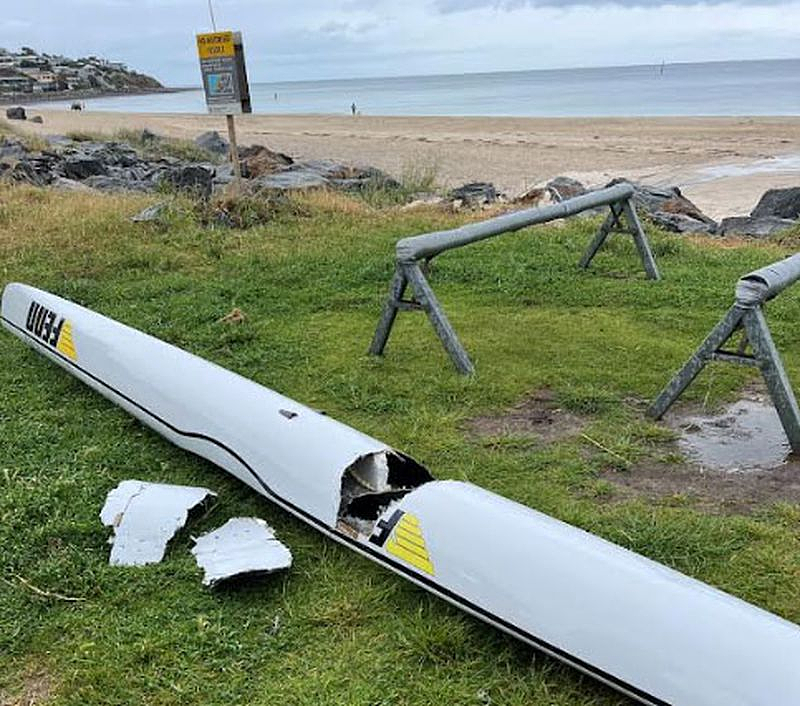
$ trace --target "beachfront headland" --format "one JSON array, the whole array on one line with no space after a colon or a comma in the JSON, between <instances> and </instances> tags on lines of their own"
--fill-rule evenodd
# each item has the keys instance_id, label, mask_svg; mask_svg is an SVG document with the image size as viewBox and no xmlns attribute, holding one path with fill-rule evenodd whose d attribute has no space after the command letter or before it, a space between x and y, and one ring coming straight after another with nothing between
<instances>
[{"instance_id":1,"label":"beachfront headland","mask_svg":"<svg viewBox=\"0 0 800 706\"><path fill-rule=\"evenodd\" d=\"M74 59L59 55L41 54L29 47L22 47L18 52L0 48L0 101L6 102L18 99L79 98L109 94L158 91L167 90L157 79L130 69L123 63L92 56Z\"/></svg>"}]
</instances>

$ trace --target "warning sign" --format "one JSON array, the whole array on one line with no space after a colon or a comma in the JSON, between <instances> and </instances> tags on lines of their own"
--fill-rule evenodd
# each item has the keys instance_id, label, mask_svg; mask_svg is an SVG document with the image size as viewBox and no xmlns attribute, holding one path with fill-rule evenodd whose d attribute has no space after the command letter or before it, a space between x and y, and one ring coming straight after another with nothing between
<instances>
[{"instance_id":1,"label":"warning sign","mask_svg":"<svg viewBox=\"0 0 800 706\"><path fill-rule=\"evenodd\" d=\"M197 45L207 106L210 113L232 115L251 112L249 88L246 71L241 33L229 31L224 31L197 35Z\"/></svg>"}]
</instances>

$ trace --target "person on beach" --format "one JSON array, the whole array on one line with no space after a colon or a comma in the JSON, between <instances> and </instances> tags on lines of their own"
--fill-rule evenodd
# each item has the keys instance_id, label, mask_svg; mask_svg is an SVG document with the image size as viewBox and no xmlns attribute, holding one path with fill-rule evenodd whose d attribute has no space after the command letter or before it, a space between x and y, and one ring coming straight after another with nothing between
<instances>
[{"instance_id":1,"label":"person on beach","mask_svg":"<svg viewBox=\"0 0 800 706\"><path fill-rule=\"evenodd\" d=\"M351 105L351 112L353 116L355 116L357 112L357 107L354 101Z\"/></svg>"}]
</instances>

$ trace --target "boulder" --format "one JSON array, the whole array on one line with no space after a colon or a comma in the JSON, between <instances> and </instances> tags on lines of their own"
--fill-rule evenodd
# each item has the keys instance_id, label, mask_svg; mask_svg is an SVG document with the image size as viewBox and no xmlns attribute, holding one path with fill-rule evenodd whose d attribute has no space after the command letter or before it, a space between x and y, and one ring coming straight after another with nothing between
<instances>
[{"instance_id":1,"label":"boulder","mask_svg":"<svg viewBox=\"0 0 800 706\"><path fill-rule=\"evenodd\" d=\"M6 118L10 120L26 120L26 112L24 107L18 106L6 108Z\"/></svg>"},{"instance_id":2,"label":"boulder","mask_svg":"<svg viewBox=\"0 0 800 706\"><path fill-rule=\"evenodd\" d=\"M211 165L195 164L188 164L171 169L162 175L161 182L166 183L179 190L188 192L203 198L208 198L212 191L212 184L216 170Z\"/></svg>"},{"instance_id":3,"label":"boulder","mask_svg":"<svg viewBox=\"0 0 800 706\"><path fill-rule=\"evenodd\" d=\"M56 169L58 164L58 156L51 153L42 153L33 155L27 155L21 158L6 171L5 176L15 181L31 183L40 186L50 185L57 177Z\"/></svg>"},{"instance_id":4,"label":"boulder","mask_svg":"<svg viewBox=\"0 0 800 706\"><path fill-rule=\"evenodd\" d=\"M756 206L752 211L750 215L755 218L770 217L775 217L785 219L800 219L800 186L780 189L771 189L764 193Z\"/></svg>"},{"instance_id":5,"label":"boulder","mask_svg":"<svg viewBox=\"0 0 800 706\"><path fill-rule=\"evenodd\" d=\"M107 170L104 164L98 159L92 156L81 154L77 154L64 160L62 167L63 173L66 178L80 181L92 176L103 175L107 174Z\"/></svg>"},{"instance_id":6,"label":"boulder","mask_svg":"<svg viewBox=\"0 0 800 706\"><path fill-rule=\"evenodd\" d=\"M498 199L498 193L493 184L484 182L471 182L452 190L449 196L454 201L460 201L465 205L471 207L495 203Z\"/></svg>"},{"instance_id":7,"label":"boulder","mask_svg":"<svg viewBox=\"0 0 800 706\"><path fill-rule=\"evenodd\" d=\"M49 179L44 175L38 173L31 161L25 161L19 161L13 164L4 163L0 163L0 174L3 178L14 182L31 184L37 186L44 186L49 183Z\"/></svg>"},{"instance_id":8,"label":"boulder","mask_svg":"<svg viewBox=\"0 0 800 706\"><path fill-rule=\"evenodd\" d=\"M401 189L401 184L384 172L376 168L344 164L333 160L312 160L303 162L296 162L284 169L289 172L295 171L315 174L326 180L327 184L335 189L354 192L362 192L381 189L386 190Z\"/></svg>"},{"instance_id":9,"label":"boulder","mask_svg":"<svg viewBox=\"0 0 800 706\"><path fill-rule=\"evenodd\" d=\"M559 176L547 183L545 187L554 202L559 202L587 193L587 188L580 182L567 176Z\"/></svg>"},{"instance_id":10,"label":"boulder","mask_svg":"<svg viewBox=\"0 0 800 706\"><path fill-rule=\"evenodd\" d=\"M229 143L216 131L206 131L193 140L195 145L213 154L222 156L228 154L229 150Z\"/></svg>"},{"instance_id":11,"label":"boulder","mask_svg":"<svg viewBox=\"0 0 800 706\"><path fill-rule=\"evenodd\" d=\"M272 151L265 147L260 145L255 145L247 147L240 148L239 153L241 164L243 177L248 178L257 178L266 174L272 174L281 171L294 164L294 160L287 155Z\"/></svg>"},{"instance_id":12,"label":"boulder","mask_svg":"<svg viewBox=\"0 0 800 706\"><path fill-rule=\"evenodd\" d=\"M719 234L726 236L737 236L763 238L792 227L798 225L797 221L771 216L756 217L746 216L744 217L731 217L723 219L719 226Z\"/></svg>"},{"instance_id":13,"label":"boulder","mask_svg":"<svg viewBox=\"0 0 800 706\"><path fill-rule=\"evenodd\" d=\"M717 232L717 224L714 222L708 223L694 218L685 214L668 212L669 211L658 211L648 214L650 219L665 230L671 232L684 234L689 233L700 233L713 234Z\"/></svg>"},{"instance_id":14,"label":"boulder","mask_svg":"<svg viewBox=\"0 0 800 706\"><path fill-rule=\"evenodd\" d=\"M678 187L660 187L632 182L618 177L606 186L610 186L620 183L630 183L634 188L634 195L633 200L638 212L646 214L656 223L667 230L680 233L716 233L717 223L703 213L696 205L683 195Z\"/></svg>"},{"instance_id":15,"label":"boulder","mask_svg":"<svg viewBox=\"0 0 800 706\"><path fill-rule=\"evenodd\" d=\"M30 120L30 122L38 124L43 124L44 122L43 117L40 115L35 115L37 116L33 116Z\"/></svg>"}]
</instances>

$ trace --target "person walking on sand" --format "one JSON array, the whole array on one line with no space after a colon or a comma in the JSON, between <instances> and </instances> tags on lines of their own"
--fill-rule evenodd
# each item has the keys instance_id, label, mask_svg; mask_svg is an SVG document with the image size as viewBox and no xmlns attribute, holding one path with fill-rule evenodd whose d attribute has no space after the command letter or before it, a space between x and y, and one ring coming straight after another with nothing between
<instances>
[{"instance_id":1,"label":"person walking on sand","mask_svg":"<svg viewBox=\"0 0 800 706\"><path fill-rule=\"evenodd\" d=\"M354 117L357 113L357 107L355 102L354 101L351 105L351 112Z\"/></svg>"}]
</instances>

